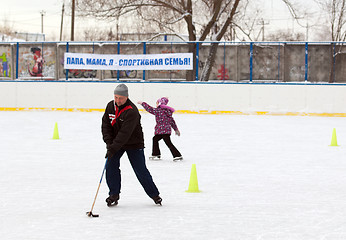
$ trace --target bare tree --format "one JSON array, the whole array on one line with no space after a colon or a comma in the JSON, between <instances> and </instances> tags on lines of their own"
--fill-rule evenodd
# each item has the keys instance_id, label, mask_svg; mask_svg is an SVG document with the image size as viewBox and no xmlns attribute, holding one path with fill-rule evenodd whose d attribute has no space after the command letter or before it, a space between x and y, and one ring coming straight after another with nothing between
<instances>
[{"instance_id":1,"label":"bare tree","mask_svg":"<svg viewBox=\"0 0 346 240\"><path fill-rule=\"evenodd\" d=\"M1 25L0 26L0 33L2 36L2 38L5 38L5 35L10 37L14 37L14 35L15 31L12 23L11 25L8 20L6 19L8 18L4 18L3 20L3 24ZM0 37L0 41L2 41L5 39L1 39Z\"/></svg>"},{"instance_id":2,"label":"bare tree","mask_svg":"<svg viewBox=\"0 0 346 240\"><path fill-rule=\"evenodd\" d=\"M78 8L85 16L90 15L100 18L113 18L116 16L123 16L127 14L136 12L140 18L151 22L151 24L156 23L159 29L163 31L167 31L179 33L180 28L177 32L177 25L181 27L182 21L185 22L186 30L188 36L188 40L193 42L197 40L197 34L196 23L193 18L194 16L194 9L198 8L198 10L207 13L209 17L207 21L199 23L200 33L199 41L205 41L208 37L213 41L218 42L223 37L232 21L237 9L240 0L203 0L199 1L185 0L122 0L115 0L111 1L107 0L79 0L78 4ZM202 79L207 82L211 69L205 69L212 66L215 58L217 43L213 43L211 49L208 59L209 64L204 64L205 68L202 75ZM189 44L189 52L196 54L196 44ZM194 71L188 71L187 80L193 80L194 76ZM195 21L199 20L197 16Z\"/></svg>"},{"instance_id":3,"label":"bare tree","mask_svg":"<svg viewBox=\"0 0 346 240\"><path fill-rule=\"evenodd\" d=\"M201 76L201 81L208 81L212 69L212 65L213 65L215 60L216 52L219 42L226 32L234 17L236 13L240 0L235 0L228 15L225 20L222 24L220 28L218 28L217 24L222 16L223 12L222 8L226 8L227 4L222 6L222 1L214 1L213 10L213 17L211 21L207 25L201 37L206 37L212 30L213 32L211 39L213 42L209 50L209 54L205 64L204 65Z\"/></svg>"},{"instance_id":4,"label":"bare tree","mask_svg":"<svg viewBox=\"0 0 346 240\"><path fill-rule=\"evenodd\" d=\"M84 33L84 40L87 41L113 41L117 40L116 37L117 36L113 33L112 29L106 30L107 29L103 29L87 28L89 29L85 29L83 33Z\"/></svg>"},{"instance_id":5,"label":"bare tree","mask_svg":"<svg viewBox=\"0 0 346 240\"><path fill-rule=\"evenodd\" d=\"M211 41L211 45L208 56L203 68L200 81L208 81L213 64L214 64L217 46L221 40L232 33L233 37L239 29L250 36L253 25L248 32L237 23L238 19L236 18L239 13L244 11L248 5L250 0L154 0L78 0L77 10L85 16L92 16L105 19L125 18L138 19L147 22L149 21L151 25L155 24L158 30L178 34L184 29L188 36L188 40L193 42L189 44L189 52L191 52L196 56L196 41L202 42ZM186 79L189 81L194 80L195 70L191 71L187 71ZM292 14L295 14L294 9L289 0L282 0L288 7ZM194 67L196 64L196 59L194 56ZM145 31L146 27L141 29Z\"/></svg>"},{"instance_id":6,"label":"bare tree","mask_svg":"<svg viewBox=\"0 0 346 240\"><path fill-rule=\"evenodd\" d=\"M263 15L263 12L259 3L255 2L250 4L250 0L247 0L242 3L241 9L238 13L234 22L232 22L232 25L234 29L234 34L233 38L245 41L252 41L256 40L256 36L258 33L258 23Z\"/></svg>"},{"instance_id":7,"label":"bare tree","mask_svg":"<svg viewBox=\"0 0 346 240\"><path fill-rule=\"evenodd\" d=\"M334 41L345 41L346 37L346 30L345 26L346 22L346 0L314 0L317 2L321 9L323 11L329 16L326 20L328 25L329 25L331 36L331 40Z\"/></svg>"},{"instance_id":8,"label":"bare tree","mask_svg":"<svg viewBox=\"0 0 346 240\"><path fill-rule=\"evenodd\" d=\"M304 34L300 33L296 33L288 32L283 30L279 30L275 32L268 35L267 38L270 41L304 41Z\"/></svg>"},{"instance_id":9,"label":"bare tree","mask_svg":"<svg viewBox=\"0 0 346 240\"><path fill-rule=\"evenodd\" d=\"M334 70L336 58L339 54L342 54L343 43L346 39L346 0L315 0L319 5L322 11L323 11L328 15L327 22L329 26L331 37L332 42L342 42L338 46L336 49L332 44L331 51L332 56L331 60L330 75L329 82L331 83L335 81L335 75Z\"/></svg>"}]
</instances>

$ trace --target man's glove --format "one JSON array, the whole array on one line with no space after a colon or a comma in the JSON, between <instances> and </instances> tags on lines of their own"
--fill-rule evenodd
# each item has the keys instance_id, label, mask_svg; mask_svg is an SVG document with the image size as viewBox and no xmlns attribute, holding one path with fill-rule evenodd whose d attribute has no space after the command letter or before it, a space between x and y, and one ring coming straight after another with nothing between
<instances>
[{"instance_id":1,"label":"man's glove","mask_svg":"<svg viewBox=\"0 0 346 240\"><path fill-rule=\"evenodd\" d=\"M107 149L106 158L110 158L109 159L113 157L115 153L114 150L113 151L110 144L107 144Z\"/></svg>"},{"instance_id":2,"label":"man's glove","mask_svg":"<svg viewBox=\"0 0 346 240\"><path fill-rule=\"evenodd\" d=\"M176 130L175 133L177 136L180 136L180 131L178 130Z\"/></svg>"}]
</instances>

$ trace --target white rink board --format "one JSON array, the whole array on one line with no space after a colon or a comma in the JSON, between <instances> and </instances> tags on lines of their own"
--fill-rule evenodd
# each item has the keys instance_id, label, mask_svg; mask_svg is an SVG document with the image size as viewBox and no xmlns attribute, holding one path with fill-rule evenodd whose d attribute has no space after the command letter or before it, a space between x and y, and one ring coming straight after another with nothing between
<instances>
[{"instance_id":1,"label":"white rink board","mask_svg":"<svg viewBox=\"0 0 346 240\"><path fill-rule=\"evenodd\" d=\"M180 111L205 112L217 111L221 113L236 112L248 114L262 112L285 114L294 112L303 113L346 113L346 85L328 85L268 84L235 84L213 83L155 83L151 82L133 83L128 82L130 99L134 102L141 100L153 105L159 97L165 96L169 98L171 106ZM27 108L43 108L52 109L56 108L84 110L100 110L104 109L108 101L113 98L113 91L118 82L0 82L0 108L3 110Z\"/></svg>"}]
</instances>

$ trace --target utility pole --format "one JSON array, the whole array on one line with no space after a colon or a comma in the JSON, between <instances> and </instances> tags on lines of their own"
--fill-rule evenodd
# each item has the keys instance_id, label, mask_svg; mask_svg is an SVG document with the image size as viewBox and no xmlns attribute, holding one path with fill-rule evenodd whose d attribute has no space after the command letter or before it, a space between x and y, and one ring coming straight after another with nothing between
<instances>
[{"instance_id":1,"label":"utility pole","mask_svg":"<svg viewBox=\"0 0 346 240\"><path fill-rule=\"evenodd\" d=\"M306 40L308 43L309 35L309 17L307 14L306 21Z\"/></svg>"},{"instance_id":2,"label":"utility pole","mask_svg":"<svg viewBox=\"0 0 346 240\"><path fill-rule=\"evenodd\" d=\"M64 10L64 4L63 2L62 9L61 21L60 36L60 41L62 41L62 36L63 28L63 24Z\"/></svg>"},{"instance_id":3,"label":"utility pole","mask_svg":"<svg viewBox=\"0 0 346 240\"><path fill-rule=\"evenodd\" d=\"M294 28L295 22L296 20L299 25L300 25L298 20L303 19L303 17L299 17L295 16L292 18L292 34L294 34Z\"/></svg>"},{"instance_id":4,"label":"utility pole","mask_svg":"<svg viewBox=\"0 0 346 240\"><path fill-rule=\"evenodd\" d=\"M43 35L43 18L46 12L43 10L40 12L41 16L41 32Z\"/></svg>"},{"instance_id":5,"label":"utility pole","mask_svg":"<svg viewBox=\"0 0 346 240\"><path fill-rule=\"evenodd\" d=\"M264 39L265 33L264 35L265 30L264 32L265 25L269 25L269 21L264 21L263 17L261 20L260 19L258 23L256 24L261 25L262 25L260 33L262 32L262 41L264 41Z\"/></svg>"},{"instance_id":6,"label":"utility pole","mask_svg":"<svg viewBox=\"0 0 346 240\"><path fill-rule=\"evenodd\" d=\"M309 35L309 24L307 20L306 27L306 40L308 43Z\"/></svg>"},{"instance_id":7,"label":"utility pole","mask_svg":"<svg viewBox=\"0 0 346 240\"><path fill-rule=\"evenodd\" d=\"M116 40L119 40L119 19L120 17L118 13L116 16Z\"/></svg>"},{"instance_id":8,"label":"utility pole","mask_svg":"<svg viewBox=\"0 0 346 240\"><path fill-rule=\"evenodd\" d=\"M71 41L74 41L74 27L75 11L75 0L72 0L72 9L71 24Z\"/></svg>"},{"instance_id":9,"label":"utility pole","mask_svg":"<svg viewBox=\"0 0 346 240\"><path fill-rule=\"evenodd\" d=\"M233 24L234 23L230 23L230 39L231 41L235 41L235 30Z\"/></svg>"}]
</instances>

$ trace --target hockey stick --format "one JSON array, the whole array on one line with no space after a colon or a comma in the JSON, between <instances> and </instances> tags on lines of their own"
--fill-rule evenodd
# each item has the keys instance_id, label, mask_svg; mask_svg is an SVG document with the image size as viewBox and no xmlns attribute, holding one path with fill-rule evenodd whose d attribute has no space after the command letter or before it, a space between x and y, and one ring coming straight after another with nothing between
<instances>
[{"instance_id":1,"label":"hockey stick","mask_svg":"<svg viewBox=\"0 0 346 240\"><path fill-rule=\"evenodd\" d=\"M94 207L96 200L99 190L99 188L100 188L103 177L106 167L108 159L108 156L106 159L105 165L103 169L101 177L97 190L94 200L93 204L92 205L91 210L90 212L86 212L87 216L90 217L99 217L99 215L97 214L93 214L92 211Z\"/></svg>"}]
</instances>

